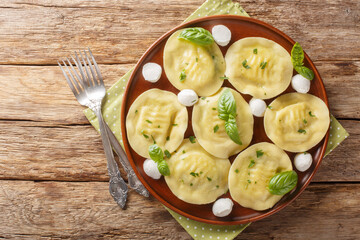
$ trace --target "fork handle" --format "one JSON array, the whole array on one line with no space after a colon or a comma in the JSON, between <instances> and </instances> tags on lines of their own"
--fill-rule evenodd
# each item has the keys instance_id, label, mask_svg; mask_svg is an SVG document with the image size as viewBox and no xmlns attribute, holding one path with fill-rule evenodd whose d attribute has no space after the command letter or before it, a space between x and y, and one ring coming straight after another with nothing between
<instances>
[{"instance_id":1,"label":"fork handle","mask_svg":"<svg viewBox=\"0 0 360 240\"><path fill-rule=\"evenodd\" d=\"M110 142L115 152L119 157L119 160L121 164L126 172L128 177L128 181L131 188L133 189L141 195L147 197L149 197L149 193L147 190L137 177L132 168L125 152L115 136L107 124L105 122L105 127L110 140Z\"/></svg>"},{"instance_id":2,"label":"fork handle","mask_svg":"<svg viewBox=\"0 0 360 240\"><path fill-rule=\"evenodd\" d=\"M98 105L94 110L99 122L100 130L101 135L104 149L107 160L107 166L110 179L109 186L110 194L121 208L124 208L126 202L128 189L126 184L122 178L113 154L112 147L111 147L109 138L106 130L105 123L102 116L101 109L101 103L99 107Z\"/></svg>"}]
</instances>

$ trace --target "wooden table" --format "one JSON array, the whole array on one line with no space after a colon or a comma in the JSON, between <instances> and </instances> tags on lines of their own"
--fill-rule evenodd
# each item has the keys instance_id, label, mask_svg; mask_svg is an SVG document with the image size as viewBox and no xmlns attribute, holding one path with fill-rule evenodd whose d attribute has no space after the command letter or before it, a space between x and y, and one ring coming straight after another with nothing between
<instances>
[{"instance_id":1,"label":"wooden table","mask_svg":"<svg viewBox=\"0 0 360 240\"><path fill-rule=\"evenodd\" d=\"M70 0L63 1L47 0L32 1L0 0L0 238L29 239L190 239L186 232L153 197L146 199L130 190L126 211L120 210L108 193L106 162L100 138L82 113L83 109L76 101L56 64L58 59L79 48L91 47L101 67L107 87L111 85L133 65L142 54L159 36L180 23L204 1L200 0L164 0L92 1ZM301 43L321 73L328 93L331 111L349 132L351 136L324 160L314 180L303 194L292 204L277 214L253 224L240 235L237 239L360 239L360 127L360 0L307 0L297 1L245 0L240 3L252 17L268 22Z\"/></svg>"}]
</instances>

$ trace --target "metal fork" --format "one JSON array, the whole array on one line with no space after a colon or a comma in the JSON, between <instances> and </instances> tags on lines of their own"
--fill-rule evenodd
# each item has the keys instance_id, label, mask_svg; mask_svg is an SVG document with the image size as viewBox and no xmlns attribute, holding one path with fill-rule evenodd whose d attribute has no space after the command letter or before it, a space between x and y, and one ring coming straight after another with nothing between
<instances>
[{"instance_id":1,"label":"metal fork","mask_svg":"<svg viewBox=\"0 0 360 240\"><path fill-rule=\"evenodd\" d=\"M145 196L149 196L148 192L137 178L133 171L123 150L117 141L116 138L104 121L101 112L102 101L106 92L102 77L98 66L89 48L88 50L90 58L85 50L83 51L84 55L79 51L79 55L75 51L75 58L71 56L73 62L79 71L77 73L71 61L66 57L66 61L62 59L63 66L58 62L59 65L70 87L78 101L81 105L86 106L93 110L97 117L99 122L100 130L107 162L108 172L110 177L109 186L110 194L121 208L124 208L126 202L128 189L126 184L121 176L111 148L110 139L112 140L114 148L116 149L120 159L120 161L128 175L129 183L136 191ZM109 135L111 136L109 140Z\"/></svg>"}]
</instances>

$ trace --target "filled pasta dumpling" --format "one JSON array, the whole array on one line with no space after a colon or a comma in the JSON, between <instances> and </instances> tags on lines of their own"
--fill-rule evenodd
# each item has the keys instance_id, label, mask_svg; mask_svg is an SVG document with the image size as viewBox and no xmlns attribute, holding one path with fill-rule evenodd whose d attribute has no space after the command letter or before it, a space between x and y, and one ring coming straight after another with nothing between
<instances>
[{"instance_id":1,"label":"filled pasta dumpling","mask_svg":"<svg viewBox=\"0 0 360 240\"><path fill-rule=\"evenodd\" d=\"M236 102L236 114L237 112L236 121L240 138L242 144L240 145L231 140L225 130L225 121L219 118L218 106L218 102L221 95L227 88L221 88L216 94L210 97L200 99L198 103L194 106L192 116L192 124L195 135L201 146L208 152L216 157L225 158L240 152L250 144L253 134L253 124L254 122L252 113L248 104L239 93L231 89L230 90Z\"/></svg>"},{"instance_id":2,"label":"filled pasta dumpling","mask_svg":"<svg viewBox=\"0 0 360 240\"><path fill-rule=\"evenodd\" d=\"M232 85L239 91L244 94L249 94L256 98L263 99L267 99L275 97L287 89L291 81L293 71L293 67L290 55L282 46L271 40L258 37L249 37L238 40L230 46L226 54L225 59L227 68L225 73Z\"/></svg>"},{"instance_id":3,"label":"filled pasta dumpling","mask_svg":"<svg viewBox=\"0 0 360 240\"><path fill-rule=\"evenodd\" d=\"M308 150L313 147L321 141L325 135L329 127L330 121L330 117L328 108L324 102L319 98L311 94L293 93L288 93L277 98L268 106L272 106L266 110L264 117L264 125L267 136L278 146L286 151L295 152L303 152Z\"/></svg>"},{"instance_id":4,"label":"filled pasta dumpling","mask_svg":"<svg viewBox=\"0 0 360 240\"><path fill-rule=\"evenodd\" d=\"M149 158L148 150L149 146L155 143L162 149L171 152L175 150L180 145L184 138L184 132L186 131L188 124L188 114L185 106L183 106L179 103L175 94L170 92L158 89L151 89L138 96L129 109L126 119L126 130L129 143L136 153L145 158Z\"/></svg>"},{"instance_id":5,"label":"filled pasta dumpling","mask_svg":"<svg viewBox=\"0 0 360 240\"><path fill-rule=\"evenodd\" d=\"M178 30L169 37L164 48L163 63L166 75L172 85L180 90L187 89L191 89L201 96L208 96L218 91L222 84L225 70L225 61L221 51L215 42L209 45L203 46L183 39L179 39L178 37L182 30Z\"/></svg>"},{"instance_id":6,"label":"filled pasta dumpling","mask_svg":"<svg viewBox=\"0 0 360 240\"><path fill-rule=\"evenodd\" d=\"M241 206L259 211L265 210L273 207L282 197L282 195L274 195L269 192L268 187L269 181L275 174L292 170L292 164L287 154L280 148L273 144L265 142L262 142L251 146L239 154L234 161L230 169L229 176L229 189L232 199L239 203Z\"/></svg>"},{"instance_id":7,"label":"filled pasta dumpling","mask_svg":"<svg viewBox=\"0 0 360 240\"><path fill-rule=\"evenodd\" d=\"M206 204L214 201L228 190L228 176L230 165L230 161L227 159L214 157L205 151L197 141L196 139L188 140L190 139L185 139L178 149L167 161L171 174L165 177L166 182L173 194L183 201L193 204Z\"/></svg>"}]
</instances>

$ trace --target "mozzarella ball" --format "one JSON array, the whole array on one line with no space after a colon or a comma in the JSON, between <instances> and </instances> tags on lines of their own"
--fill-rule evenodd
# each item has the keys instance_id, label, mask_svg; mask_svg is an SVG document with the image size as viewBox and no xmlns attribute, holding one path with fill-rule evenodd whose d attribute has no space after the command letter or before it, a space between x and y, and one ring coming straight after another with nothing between
<instances>
[{"instance_id":1,"label":"mozzarella ball","mask_svg":"<svg viewBox=\"0 0 360 240\"><path fill-rule=\"evenodd\" d=\"M228 216L231 212L233 207L233 203L231 199L227 198L220 198L213 204L212 211L215 216L219 217L223 217Z\"/></svg>"},{"instance_id":2,"label":"mozzarella ball","mask_svg":"<svg viewBox=\"0 0 360 240\"><path fill-rule=\"evenodd\" d=\"M157 82L160 78L162 73L162 68L159 64L150 62L145 64L142 69L142 73L145 80L150 82L153 83Z\"/></svg>"},{"instance_id":3,"label":"mozzarella ball","mask_svg":"<svg viewBox=\"0 0 360 240\"><path fill-rule=\"evenodd\" d=\"M250 108L253 115L257 117L263 117L267 106L265 102L261 99L253 98L249 101Z\"/></svg>"},{"instance_id":4,"label":"mozzarella ball","mask_svg":"<svg viewBox=\"0 0 360 240\"><path fill-rule=\"evenodd\" d=\"M217 25L212 28L212 34L215 41L218 45L223 46L227 46L231 39L231 31L226 26L222 25Z\"/></svg>"},{"instance_id":5,"label":"mozzarella ball","mask_svg":"<svg viewBox=\"0 0 360 240\"><path fill-rule=\"evenodd\" d=\"M313 159L310 153L297 153L294 159L294 164L297 170L301 172L303 172L309 169L312 164Z\"/></svg>"},{"instance_id":6,"label":"mozzarella ball","mask_svg":"<svg viewBox=\"0 0 360 240\"><path fill-rule=\"evenodd\" d=\"M293 77L291 83L293 89L298 92L301 93L307 93L310 89L310 87L311 81L302 76L303 75L298 74L294 76Z\"/></svg>"},{"instance_id":7,"label":"mozzarella ball","mask_svg":"<svg viewBox=\"0 0 360 240\"><path fill-rule=\"evenodd\" d=\"M189 107L194 105L198 100L198 96L195 91L194 91L190 89L185 89L181 91L180 91L177 96L178 96L178 101L183 105Z\"/></svg>"},{"instance_id":8,"label":"mozzarella ball","mask_svg":"<svg viewBox=\"0 0 360 240\"><path fill-rule=\"evenodd\" d=\"M150 177L157 180L158 179L162 176L157 167L157 163L155 162L151 159L146 159L143 164L143 168L145 173Z\"/></svg>"}]
</instances>

